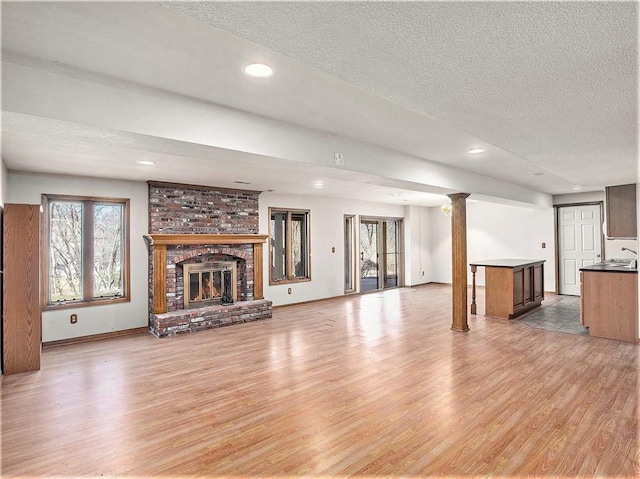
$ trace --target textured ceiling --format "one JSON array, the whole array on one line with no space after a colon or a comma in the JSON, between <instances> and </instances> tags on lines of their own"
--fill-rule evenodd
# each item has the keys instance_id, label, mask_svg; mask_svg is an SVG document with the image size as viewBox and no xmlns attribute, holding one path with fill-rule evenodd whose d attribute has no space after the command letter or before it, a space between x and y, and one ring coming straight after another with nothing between
<instances>
[{"instance_id":1,"label":"textured ceiling","mask_svg":"<svg viewBox=\"0 0 640 479\"><path fill-rule=\"evenodd\" d=\"M636 2L281 2L212 2L171 2L172 8L279 52L366 89L407 108L452 125L488 143L568 179L575 184L591 184L594 180L583 167L620 163L628 178L637 173L638 133L638 6Z\"/></svg>"},{"instance_id":2,"label":"textured ceiling","mask_svg":"<svg viewBox=\"0 0 640 479\"><path fill-rule=\"evenodd\" d=\"M10 169L135 179L159 179L233 186L237 180L251 182L251 188L429 205L443 201L433 193L464 191L484 197L539 203L536 193L567 194L578 184L586 191L638 181L638 5L633 2L2 2L3 158ZM275 77L257 82L243 77L239 65L260 59L275 67ZM157 169L141 169L135 158L154 158ZM334 168L333 152L345 152L345 168ZM328 185L322 192L308 186L318 178ZM467 149L480 146L487 150L481 155L468 155Z\"/></svg>"}]
</instances>

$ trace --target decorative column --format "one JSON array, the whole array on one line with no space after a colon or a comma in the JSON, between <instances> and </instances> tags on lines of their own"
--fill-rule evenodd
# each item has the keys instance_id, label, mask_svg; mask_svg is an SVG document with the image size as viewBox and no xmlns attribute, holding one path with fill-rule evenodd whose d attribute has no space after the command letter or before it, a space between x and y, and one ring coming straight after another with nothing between
<instances>
[{"instance_id":1,"label":"decorative column","mask_svg":"<svg viewBox=\"0 0 640 479\"><path fill-rule=\"evenodd\" d=\"M167 259L167 246L164 244L153 245L153 299L154 301L153 314L161 314L167 312L166 285L166 271L167 267L166 263Z\"/></svg>"},{"instance_id":2,"label":"decorative column","mask_svg":"<svg viewBox=\"0 0 640 479\"><path fill-rule=\"evenodd\" d=\"M262 243L253 243L253 266L254 270L253 295L254 300L259 300L264 299L263 286L263 247Z\"/></svg>"},{"instance_id":3,"label":"decorative column","mask_svg":"<svg viewBox=\"0 0 640 479\"><path fill-rule=\"evenodd\" d=\"M452 205L452 214L451 218L452 236L452 268L453 284L452 288L453 298L452 303L453 313L453 317L451 329L457 331L464 332L469 330L467 319L467 259L466 224L466 198L470 195L465 192L447 195L451 199Z\"/></svg>"}]
</instances>

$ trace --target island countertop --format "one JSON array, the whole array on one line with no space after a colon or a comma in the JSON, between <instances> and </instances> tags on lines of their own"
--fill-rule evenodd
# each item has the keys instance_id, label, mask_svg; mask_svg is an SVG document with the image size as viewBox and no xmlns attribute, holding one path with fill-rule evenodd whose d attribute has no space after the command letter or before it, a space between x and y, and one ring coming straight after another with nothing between
<instances>
[{"instance_id":1,"label":"island countertop","mask_svg":"<svg viewBox=\"0 0 640 479\"><path fill-rule=\"evenodd\" d=\"M494 259L490 260L483 260L471 262L470 266L498 267L513 268L529 266L534 264L538 264L547 261L545 260L519 259Z\"/></svg>"}]
</instances>

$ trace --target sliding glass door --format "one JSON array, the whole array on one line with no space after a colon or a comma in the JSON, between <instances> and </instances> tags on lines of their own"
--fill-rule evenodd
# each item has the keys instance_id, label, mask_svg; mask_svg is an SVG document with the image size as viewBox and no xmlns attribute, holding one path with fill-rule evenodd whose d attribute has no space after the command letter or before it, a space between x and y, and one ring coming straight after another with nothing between
<instances>
[{"instance_id":1,"label":"sliding glass door","mask_svg":"<svg viewBox=\"0 0 640 479\"><path fill-rule=\"evenodd\" d=\"M384 252L385 256L384 267L384 287L387 288L400 286L399 277L400 279L400 253L401 251L399 242L398 225L399 221L384 221Z\"/></svg>"},{"instance_id":2,"label":"sliding glass door","mask_svg":"<svg viewBox=\"0 0 640 479\"><path fill-rule=\"evenodd\" d=\"M360 224L360 259L361 281L361 292L365 292L401 286L402 278L401 238L402 220L398 219L390 219L362 218Z\"/></svg>"},{"instance_id":3,"label":"sliding glass door","mask_svg":"<svg viewBox=\"0 0 640 479\"><path fill-rule=\"evenodd\" d=\"M366 292L380 289L380 275L379 232L380 226L377 221L362 220L360 227L361 259L361 292Z\"/></svg>"}]
</instances>

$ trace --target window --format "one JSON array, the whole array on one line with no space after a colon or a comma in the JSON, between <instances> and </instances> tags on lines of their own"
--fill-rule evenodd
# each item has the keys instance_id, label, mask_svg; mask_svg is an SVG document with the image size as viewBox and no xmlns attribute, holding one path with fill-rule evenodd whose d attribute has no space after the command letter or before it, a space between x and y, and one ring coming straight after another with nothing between
<instances>
[{"instance_id":1,"label":"window","mask_svg":"<svg viewBox=\"0 0 640 479\"><path fill-rule=\"evenodd\" d=\"M43 204L46 217L46 261L47 267L45 291L47 308L51 308L88 303L99 304L129 300L129 261L128 244L129 200L48 195L43 195Z\"/></svg>"},{"instance_id":2,"label":"window","mask_svg":"<svg viewBox=\"0 0 640 479\"><path fill-rule=\"evenodd\" d=\"M301 210L270 209L270 255L271 259L270 278L270 284L276 284L290 282L310 280L309 211Z\"/></svg>"}]
</instances>

